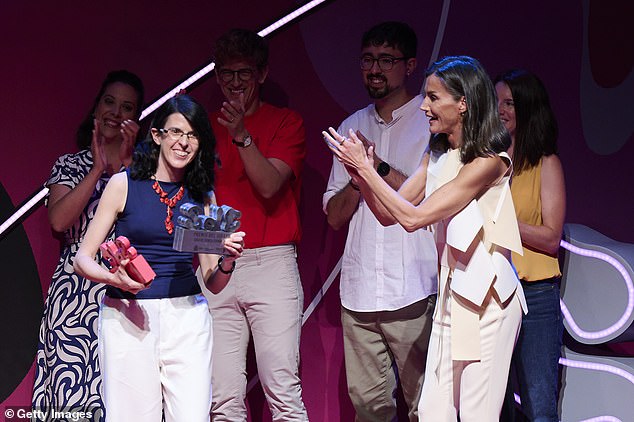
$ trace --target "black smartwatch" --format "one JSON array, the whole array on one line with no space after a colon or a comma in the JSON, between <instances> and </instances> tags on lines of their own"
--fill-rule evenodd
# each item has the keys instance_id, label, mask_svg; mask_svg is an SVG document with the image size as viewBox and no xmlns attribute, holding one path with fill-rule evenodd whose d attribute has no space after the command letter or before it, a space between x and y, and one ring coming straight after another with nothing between
<instances>
[{"instance_id":1,"label":"black smartwatch","mask_svg":"<svg viewBox=\"0 0 634 422\"><path fill-rule=\"evenodd\" d=\"M377 167L377 172L379 176L383 177L387 176L390 172L391 168L389 164L384 161L381 161Z\"/></svg>"}]
</instances>

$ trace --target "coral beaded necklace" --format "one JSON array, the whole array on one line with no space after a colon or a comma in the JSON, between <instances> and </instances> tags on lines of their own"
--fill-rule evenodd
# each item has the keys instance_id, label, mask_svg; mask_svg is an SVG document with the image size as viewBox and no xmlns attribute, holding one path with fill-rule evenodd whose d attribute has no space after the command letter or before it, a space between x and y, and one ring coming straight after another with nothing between
<instances>
[{"instance_id":1,"label":"coral beaded necklace","mask_svg":"<svg viewBox=\"0 0 634 422\"><path fill-rule=\"evenodd\" d=\"M184 188L183 184L172 198L168 198L167 194L162 188L157 180L155 180L153 186L154 191L160 196L159 200L167 206L167 215L165 221L165 227L168 233L172 235L174 228L174 224L172 220L173 213L172 209L176 204L182 198L184 194Z\"/></svg>"}]
</instances>

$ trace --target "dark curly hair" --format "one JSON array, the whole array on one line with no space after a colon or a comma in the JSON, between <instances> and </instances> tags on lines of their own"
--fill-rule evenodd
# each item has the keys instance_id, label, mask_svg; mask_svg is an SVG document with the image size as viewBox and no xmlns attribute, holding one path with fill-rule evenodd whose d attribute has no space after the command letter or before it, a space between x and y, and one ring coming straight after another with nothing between
<instances>
[{"instance_id":1,"label":"dark curly hair","mask_svg":"<svg viewBox=\"0 0 634 422\"><path fill-rule=\"evenodd\" d=\"M477 158L499 153L507 150L511 143L511 138L499 117L496 94L493 84L491 80L480 63L474 58L467 56L449 56L441 59L432 64L426 72L426 77L433 75L438 77L451 95L457 101L464 97L468 108L462 115L462 132L461 161L466 164ZM445 152L449 147L447 134L441 133L433 135L430 141L430 148L435 151Z\"/></svg>"},{"instance_id":2,"label":"dark curly hair","mask_svg":"<svg viewBox=\"0 0 634 422\"><path fill-rule=\"evenodd\" d=\"M259 35L252 31L244 29L231 29L216 40L213 50L216 67L220 68L230 61L237 60L253 61L260 72L268 65L268 60L269 50L266 41Z\"/></svg>"},{"instance_id":3,"label":"dark curly hair","mask_svg":"<svg viewBox=\"0 0 634 422\"><path fill-rule=\"evenodd\" d=\"M372 46L383 46L384 44L400 51L405 58L415 58L417 50L417 36L413 29L406 23L394 21L379 23L363 34L361 48Z\"/></svg>"},{"instance_id":4,"label":"dark curly hair","mask_svg":"<svg viewBox=\"0 0 634 422\"><path fill-rule=\"evenodd\" d=\"M203 107L191 97L187 95L178 95L165 102L156 112L147 135L137 146L133 155L133 160L130 170L131 178L135 180L144 180L152 178L157 170L160 146L155 143L152 136L152 129L163 129L169 116L176 113L181 114L190 124L198 137L199 145L197 155L186 168L183 182L193 199L202 203L213 188L214 180L215 148L216 142L207 113Z\"/></svg>"},{"instance_id":5,"label":"dark curly hair","mask_svg":"<svg viewBox=\"0 0 634 422\"><path fill-rule=\"evenodd\" d=\"M550 105L549 96L541 80L535 75L523 69L513 69L500 74L494 79L494 83L503 82L510 88L514 104L516 119L516 124L513 154L513 161L516 175L537 165L542 157L557 154L558 124Z\"/></svg>"},{"instance_id":6,"label":"dark curly hair","mask_svg":"<svg viewBox=\"0 0 634 422\"><path fill-rule=\"evenodd\" d=\"M83 120L77 130L76 135L76 142L77 146L80 150L89 149L92 141L92 132L94 128L94 112L108 86L114 83L118 82L126 84L132 87L135 91L137 95L137 112L136 119L140 115L144 99L144 87L140 78L135 74L126 70L116 70L108 73L102 83L99 91L88 114Z\"/></svg>"}]
</instances>

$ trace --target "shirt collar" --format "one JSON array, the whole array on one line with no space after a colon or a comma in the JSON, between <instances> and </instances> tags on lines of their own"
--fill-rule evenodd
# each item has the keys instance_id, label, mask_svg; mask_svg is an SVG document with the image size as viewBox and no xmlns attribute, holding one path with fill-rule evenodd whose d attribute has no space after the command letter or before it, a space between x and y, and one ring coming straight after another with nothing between
<instances>
[{"instance_id":1,"label":"shirt collar","mask_svg":"<svg viewBox=\"0 0 634 422\"><path fill-rule=\"evenodd\" d=\"M384 125L389 128L394 125L409 111L410 107L418 107L422 101L421 95L415 95L412 99L393 111L392 114L392 122L387 123L383 120L376 109L376 107L373 103L373 107L374 115L375 119L378 124Z\"/></svg>"}]
</instances>

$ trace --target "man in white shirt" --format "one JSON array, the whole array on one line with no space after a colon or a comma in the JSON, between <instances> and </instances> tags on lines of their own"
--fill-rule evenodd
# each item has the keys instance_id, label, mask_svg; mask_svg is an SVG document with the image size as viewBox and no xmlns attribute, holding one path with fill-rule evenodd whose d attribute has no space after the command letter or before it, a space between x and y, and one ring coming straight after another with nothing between
<instances>
[{"instance_id":1,"label":"man in white shirt","mask_svg":"<svg viewBox=\"0 0 634 422\"><path fill-rule=\"evenodd\" d=\"M343 257L340 286L345 362L349 394L357 414L356 421L391 421L397 414L395 392L398 381L402 388L410 421L418 421L417 408L423 381L437 287L437 254L432 234L424 230L408 233L398 225L385 227L376 219L347 169L334 158L327 190L323 196L323 205L329 224L336 230L349 221L349 229ZM406 80L416 67L417 36L408 25L398 22L384 22L364 33L360 63L364 82L373 103L349 116L337 130L345 136L350 129L361 132L375 147L375 169L396 190L418 166L429 141L428 121L420 108L423 98L409 93L406 87ZM369 192L364 192L370 201Z\"/></svg>"}]
</instances>

